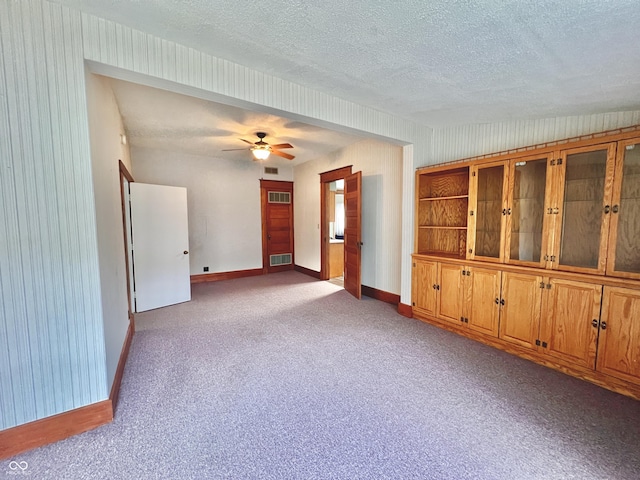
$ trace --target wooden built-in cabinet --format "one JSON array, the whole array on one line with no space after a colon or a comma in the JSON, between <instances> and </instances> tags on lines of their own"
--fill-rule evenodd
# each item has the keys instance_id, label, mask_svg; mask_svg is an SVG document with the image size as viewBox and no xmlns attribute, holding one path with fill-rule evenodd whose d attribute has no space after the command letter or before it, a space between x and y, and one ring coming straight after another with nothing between
<instances>
[{"instance_id":1,"label":"wooden built-in cabinet","mask_svg":"<svg viewBox=\"0 0 640 480\"><path fill-rule=\"evenodd\" d=\"M435 317L442 321L484 334L498 337L498 327L499 304L497 300L500 293L501 275L499 271L475 267L416 259L413 266L414 282L413 280L414 291L413 310L422 314Z\"/></svg>"},{"instance_id":2,"label":"wooden built-in cabinet","mask_svg":"<svg viewBox=\"0 0 640 480\"><path fill-rule=\"evenodd\" d=\"M414 316L611 389L640 399L640 126L625 131L566 141L510 153L417 170L416 175L416 230L413 263L412 307Z\"/></svg>"},{"instance_id":3,"label":"wooden built-in cabinet","mask_svg":"<svg viewBox=\"0 0 640 480\"><path fill-rule=\"evenodd\" d=\"M592 284L527 274L504 272L502 320L500 328L500 338L504 340L572 364L595 369L596 345L598 334L602 285Z\"/></svg>"},{"instance_id":4,"label":"wooden built-in cabinet","mask_svg":"<svg viewBox=\"0 0 640 480\"><path fill-rule=\"evenodd\" d=\"M426 173L417 177L417 198L416 202L417 226L415 242L418 253L433 254L446 257L465 258L466 252L468 202L469 194L469 169L469 167L442 172Z\"/></svg>"}]
</instances>

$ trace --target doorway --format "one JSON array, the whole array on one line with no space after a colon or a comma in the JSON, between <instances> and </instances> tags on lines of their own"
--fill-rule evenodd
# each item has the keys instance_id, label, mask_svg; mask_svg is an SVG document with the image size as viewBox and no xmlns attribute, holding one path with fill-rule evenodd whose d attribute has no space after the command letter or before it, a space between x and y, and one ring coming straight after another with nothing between
<instances>
[{"instance_id":1,"label":"doorway","mask_svg":"<svg viewBox=\"0 0 640 480\"><path fill-rule=\"evenodd\" d=\"M320 279L327 280L337 277L342 269L343 275L343 285L346 290L358 299L361 297L361 249L363 244L361 240L361 172L352 173L352 166L348 166L320 174L321 189L321 266ZM343 218L336 218L341 212L337 211L336 204L341 198L342 202ZM342 197L338 196L338 186L342 186ZM342 254L342 262L335 258ZM343 225L337 223L344 220Z\"/></svg>"},{"instance_id":2,"label":"doorway","mask_svg":"<svg viewBox=\"0 0 640 480\"><path fill-rule=\"evenodd\" d=\"M329 281L339 286L344 287L344 230L345 226L344 191L344 179L339 179L329 183L329 189L327 199L328 203L327 207L329 238Z\"/></svg>"}]
</instances>

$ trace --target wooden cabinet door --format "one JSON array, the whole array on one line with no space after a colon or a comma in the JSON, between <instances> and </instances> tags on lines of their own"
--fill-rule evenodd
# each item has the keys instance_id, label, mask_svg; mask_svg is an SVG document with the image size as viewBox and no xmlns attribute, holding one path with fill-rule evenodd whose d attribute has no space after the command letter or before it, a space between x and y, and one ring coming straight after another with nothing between
<instances>
[{"instance_id":1,"label":"wooden cabinet door","mask_svg":"<svg viewBox=\"0 0 640 480\"><path fill-rule=\"evenodd\" d=\"M597 357L597 371L639 384L640 382L640 291L622 288L604 286L601 321Z\"/></svg>"},{"instance_id":2,"label":"wooden cabinet door","mask_svg":"<svg viewBox=\"0 0 640 480\"><path fill-rule=\"evenodd\" d=\"M501 288L501 271L473 267L465 269L467 273L464 277L465 288L464 313L465 322L470 330L496 337L498 336L498 331L500 308L499 300Z\"/></svg>"},{"instance_id":3,"label":"wooden cabinet door","mask_svg":"<svg viewBox=\"0 0 640 480\"><path fill-rule=\"evenodd\" d=\"M533 157L518 158L509 162L509 178L505 248L505 263L545 268L546 264L545 256L553 245L549 242L551 227L552 213L548 212L552 186L552 170L549 166L552 154L546 154Z\"/></svg>"},{"instance_id":4,"label":"wooden cabinet door","mask_svg":"<svg viewBox=\"0 0 640 480\"><path fill-rule=\"evenodd\" d=\"M468 251L467 258L472 259L495 262L503 262L506 220L507 210L506 201L508 186L508 170L505 162L495 162L471 167L471 175L469 197L470 212L468 227Z\"/></svg>"},{"instance_id":5,"label":"wooden cabinet door","mask_svg":"<svg viewBox=\"0 0 640 480\"><path fill-rule=\"evenodd\" d=\"M437 317L457 325L461 325L463 295L462 284L462 275L463 267L451 264L439 263L438 272L438 276L439 280L438 284Z\"/></svg>"},{"instance_id":6,"label":"wooden cabinet door","mask_svg":"<svg viewBox=\"0 0 640 480\"><path fill-rule=\"evenodd\" d=\"M413 268L412 301L413 308L424 314L435 316L437 305L437 285L438 281L437 274L437 262L422 260L415 260Z\"/></svg>"},{"instance_id":7,"label":"wooden cabinet door","mask_svg":"<svg viewBox=\"0 0 640 480\"><path fill-rule=\"evenodd\" d=\"M541 350L547 354L574 364L595 369L596 349L602 292L602 286L568 280L550 279L545 284L540 332Z\"/></svg>"},{"instance_id":8,"label":"wooden cabinet door","mask_svg":"<svg viewBox=\"0 0 640 480\"><path fill-rule=\"evenodd\" d=\"M552 268L575 272L604 274L605 269L615 162L616 143L605 144L562 151L553 168L557 181L554 181L554 204L551 208L555 217L554 226L554 249L549 255L552 260Z\"/></svg>"},{"instance_id":9,"label":"wooden cabinet door","mask_svg":"<svg viewBox=\"0 0 640 480\"><path fill-rule=\"evenodd\" d=\"M543 280L541 276L508 272L503 272L502 286L501 311L499 333L499 338L523 347L534 349L536 348L535 342L538 337L539 329L542 290L540 286Z\"/></svg>"},{"instance_id":10,"label":"wooden cabinet door","mask_svg":"<svg viewBox=\"0 0 640 480\"><path fill-rule=\"evenodd\" d=\"M630 278L640 278L640 215L640 138L630 140L620 141L618 145L611 210L611 219L607 265L607 274Z\"/></svg>"}]
</instances>

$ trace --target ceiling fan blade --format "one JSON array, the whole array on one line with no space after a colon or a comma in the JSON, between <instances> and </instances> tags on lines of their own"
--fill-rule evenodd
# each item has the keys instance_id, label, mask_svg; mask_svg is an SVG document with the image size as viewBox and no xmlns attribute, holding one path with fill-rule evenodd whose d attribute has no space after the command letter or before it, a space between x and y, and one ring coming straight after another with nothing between
<instances>
[{"instance_id":1,"label":"ceiling fan blade","mask_svg":"<svg viewBox=\"0 0 640 480\"><path fill-rule=\"evenodd\" d=\"M279 156L285 158L289 160L291 160L295 158L295 156L276 150L272 150L271 153L273 155Z\"/></svg>"},{"instance_id":2,"label":"ceiling fan blade","mask_svg":"<svg viewBox=\"0 0 640 480\"><path fill-rule=\"evenodd\" d=\"M250 148L237 148L235 149L224 149L220 151L231 151L250 150Z\"/></svg>"},{"instance_id":3,"label":"ceiling fan blade","mask_svg":"<svg viewBox=\"0 0 640 480\"><path fill-rule=\"evenodd\" d=\"M283 149L294 148L291 144L287 143L285 143L281 144L271 145L271 148L278 149Z\"/></svg>"},{"instance_id":4,"label":"ceiling fan blade","mask_svg":"<svg viewBox=\"0 0 640 480\"><path fill-rule=\"evenodd\" d=\"M251 145L254 145L254 142L251 142L247 140L241 138L238 140L240 140L247 143Z\"/></svg>"}]
</instances>

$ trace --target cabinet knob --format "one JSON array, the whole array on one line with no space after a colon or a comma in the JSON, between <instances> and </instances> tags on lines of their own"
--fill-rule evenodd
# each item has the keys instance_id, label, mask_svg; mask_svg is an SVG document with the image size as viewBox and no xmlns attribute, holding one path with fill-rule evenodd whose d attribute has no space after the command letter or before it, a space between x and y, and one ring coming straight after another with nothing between
<instances>
[{"instance_id":1,"label":"cabinet knob","mask_svg":"<svg viewBox=\"0 0 640 480\"><path fill-rule=\"evenodd\" d=\"M597 319L593 319L592 321L592 325L594 328L598 328L599 325L597 324L599 323Z\"/></svg>"},{"instance_id":2,"label":"cabinet knob","mask_svg":"<svg viewBox=\"0 0 640 480\"><path fill-rule=\"evenodd\" d=\"M609 205L606 205L604 208L604 213L607 214L609 213L611 209Z\"/></svg>"},{"instance_id":3,"label":"cabinet knob","mask_svg":"<svg viewBox=\"0 0 640 480\"><path fill-rule=\"evenodd\" d=\"M495 301L495 303L498 304L500 303L499 297L498 299L496 296Z\"/></svg>"},{"instance_id":4,"label":"cabinet knob","mask_svg":"<svg viewBox=\"0 0 640 480\"><path fill-rule=\"evenodd\" d=\"M614 213L618 213L619 210L619 206L618 205L614 205L612 208L612 212Z\"/></svg>"},{"instance_id":5,"label":"cabinet knob","mask_svg":"<svg viewBox=\"0 0 640 480\"><path fill-rule=\"evenodd\" d=\"M607 326L607 323L604 321L602 321L600 325L600 326L602 330L606 330Z\"/></svg>"}]
</instances>

